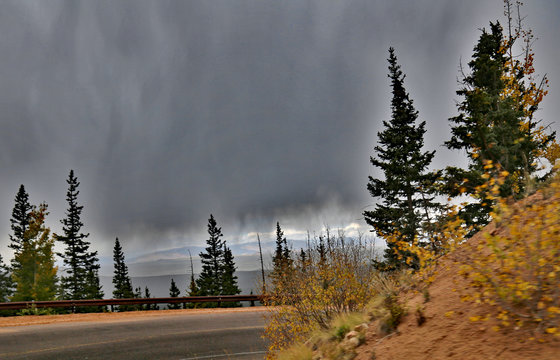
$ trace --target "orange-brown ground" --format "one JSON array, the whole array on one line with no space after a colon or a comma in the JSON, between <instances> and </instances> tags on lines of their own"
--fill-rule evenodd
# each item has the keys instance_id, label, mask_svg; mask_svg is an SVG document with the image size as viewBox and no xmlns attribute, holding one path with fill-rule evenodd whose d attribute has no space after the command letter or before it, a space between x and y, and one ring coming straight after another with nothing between
<instances>
[{"instance_id":1,"label":"orange-brown ground","mask_svg":"<svg viewBox=\"0 0 560 360\"><path fill-rule=\"evenodd\" d=\"M33 325L70 322L111 321L134 320L148 317L161 316L173 316L179 314L193 314L210 313L260 311L267 311L266 307L243 307L241 308L202 309L200 309L141 311L102 313L72 314L50 315L44 315L38 316L32 315L26 316L0 317L0 328L4 327L17 326Z\"/></svg>"},{"instance_id":2,"label":"orange-brown ground","mask_svg":"<svg viewBox=\"0 0 560 360\"><path fill-rule=\"evenodd\" d=\"M491 328L497 324L491 320L480 322L471 322L468 317L492 313L496 313L496 309L485 305L477 305L460 301L460 294L465 292L467 283L458 273L459 262L466 260L481 238L480 232L459 249L441 259L434 281L429 288L430 299L425 305L423 293L411 293L406 295L408 314L398 328L398 332L386 337L377 336L375 323L369 328L365 344L358 348L357 360L444 359L496 359L519 360L535 359L560 360L560 340L549 335L545 336L546 342L540 343L536 340L528 340L533 336L528 330L522 329L501 330L497 332ZM420 304L424 306L427 321L419 327L414 313ZM504 229L497 229L491 223L484 231L500 234ZM532 197L529 201L540 201L538 197Z\"/></svg>"}]
</instances>

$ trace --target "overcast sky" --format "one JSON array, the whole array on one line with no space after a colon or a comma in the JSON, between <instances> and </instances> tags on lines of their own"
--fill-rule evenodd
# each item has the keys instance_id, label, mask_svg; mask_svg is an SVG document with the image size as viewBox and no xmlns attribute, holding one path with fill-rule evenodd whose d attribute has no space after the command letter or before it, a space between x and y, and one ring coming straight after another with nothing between
<instances>
[{"instance_id":1,"label":"overcast sky","mask_svg":"<svg viewBox=\"0 0 560 360\"><path fill-rule=\"evenodd\" d=\"M448 118L456 114L458 62L468 62L481 29L496 19L504 20L501 0L457 1L440 0L394 1L352 0L339 1L239 0L163 1L120 0L100 1L0 1L0 220L0 252L7 260L13 256L7 245L13 200L20 184L25 184L32 203L47 202L51 211L47 224L57 233L65 210L66 179L71 168L81 181L79 203L85 206L82 218L94 249L99 251L104 265L101 273L110 274L113 242L118 235L136 274L148 274L148 261L160 263L157 273L173 272L164 261L184 261L188 247L196 254L205 243L208 214L213 213L237 256L254 254L255 232L261 232L266 241L279 220L292 240L303 239L307 230L319 232L323 226L368 231L360 213L374 202L366 190L367 176L375 173L369 161L382 120L389 119L390 90L387 69L388 46L393 46L407 76L405 84L422 119L427 121L426 149L439 150L434 167L463 162L463 154L446 152L440 145L449 138ZM548 73L551 85L538 117L552 124L560 112L560 1L528 1L524 9L527 24L539 38L535 45L537 73ZM243 269L257 268L250 261L239 266Z\"/></svg>"}]
</instances>

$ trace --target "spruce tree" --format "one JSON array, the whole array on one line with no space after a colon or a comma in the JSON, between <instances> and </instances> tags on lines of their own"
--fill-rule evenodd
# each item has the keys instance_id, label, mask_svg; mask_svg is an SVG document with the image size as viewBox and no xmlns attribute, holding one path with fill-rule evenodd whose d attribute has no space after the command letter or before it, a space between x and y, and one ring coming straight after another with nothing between
<instances>
[{"instance_id":1,"label":"spruce tree","mask_svg":"<svg viewBox=\"0 0 560 360\"><path fill-rule=\"evenodd\" d=\"M301 268L303 272L305 272L307 265L308 260L306 251L302 248L300 250L298 261L299 259L299 265Z\"/></svg>"},{"instance_id":2,"label":"spruce tree","mask_svg":"<svg viewBox=\"0 0 560 360\"><path fill-rule=\"evenodd\" d=\"M78 205L77 198L79 194L78 187L80 184L71 169L67 180L68 188L66 199L68 203L68 208L66 212L66 217L62 221L64 235L57 235L57 239L65 244L65 249L64 254L59 254L63 259L66 275L62 277L62 286L64 290L64 298L77 300L82 299L90 299L102 297L101 288L98 277L99 264L98 263L97 252L89 252L90 243L86 240L89 234L80 233L83 224L80 218L83 207Z\"/></svg>"},{"instance_id":3,"label":"spruce tree","mask_svg":"<svg viewBox=\"0 0 560 360\"><path fill-rule=\"evenodd\" d=\"M441 207L434 200L436 192L433 186L439 174L427 172L436 151L423 151L425 128L425 121L417 123L418 114L404 86L405 76L402 72L393 48L389 48L389 76L392 88L391 113L391 121L383 121L384 130L378 133L379 145L375 147L376 157L370 157L371 164L383 173L384 179L369 177L368 189L372 197L380 199L374 210L364 211L365 220L379 236L386 238L397 232L403 241L412 243L418 237L425 241L429 241L429 230L432 225L431 215ZM407 265L404 259L399 259L401 253L396 253L397 249L393 242L388 242L388 247L385 252L385 261L380 267L391 269Z\"/></svg>"},{"instance_id":4,"label":"spruce tree","mask_svg":"<svg viewBox=\"0 0 560 360\"><path fill-rule=\"evenodd\" d=\"M210 215L208 222L208 231L209 237L207 240L207 247L205 248L205 252L200 253L200 256L202 264L202 270L196 282L200 296L211 296L220 295L222 290L223 268L223 259L224 255L223 248L223 244L221 228L218 227L213 215Z\"/></svg>"},{"instance_id":5,"label":"spruce tree","mask_svg":"<svg viewBox=\"0 0 560 360\"><path fill-rule=\"evenodd\" d=\"M198 289L195 278L194 273L194 267L192 257L190 250L189 249L190 267L190 275L191 273L189 287L187 291L188 296L198 296Z\"/></svg>"},{"instance_id":6,"label":"spruce tree","mask_svg":"<svg viewBox=\"0 0 560 360\"><path fill-rule=\"evenodd\" d=\"M191 274L191 276L188 291L189 296L198 296L199 294L198 288L196 282L194 275L195 274Z\"/></svg>"},{"instance_id":7,"label":"spruce tree","mask_svg":"<svg viewBox=\"0 0 560 360\"><path fill-rule=\"evenodd\" d=\"M7 302L9 298L12 294L13 284L8 266L4 264L0 253L0 302Z\"/></svg>"},{"instance_id":8,"label":"spruce tree","mask_svg":"<svg viewBox=\"0 0 560 360\"><path fill-rule=\"evenodd\" d=\"M12 217L10 220L11 224L12 234L9 235L10 241L9 247L16 253L20 252L25 241L24 235L29 226L29 222L31 221L31 212L34 208L29 202L29 196L25 189L23 183L16 194L14 207L12 211ZM19 267L18 263L12 260L12 267L15 269Z\"/></svg>"},{"instance_id":9,"label":"spruce tree","mask_svg":"<svg viewBox=\"0 0 560 360\"><path fill-rule=\"evenodd\" d=\"M287 273L291 268L293 262L291 258L290 251L287 244L287 240L280 226L279 222L277 222L276 227L276 242L275 240L276 247L275 252L273 258L273 270L269 276L271 280L272 286L273 289L278 287L286 277Z\"/></svg>"},{"instance_id":10,"label":"spruce tree","mask_svg":"<svg viewBox=\"0 0 560 360\"><path fill-rule=\"evenodd\" d=\"M499 190L501 197L519 197L524 193L531 174L536 170L536 155L554 139L554 134L546 136L537 137L532 133L536 125L532 120L525 121L524 105L518 98L515 92L510 90L505 82L508 64L516 61L507 46L512 40L505 41L501 25L497 22L490 24L490 31L483 29L471 60L468 64L471 72L462 78L462 88L456 93L464 98L458 105L459 115L449 119L452 124L452 138L444 144L450 149L466 151L468 158L468 168L447 167L446 172L446 191L451 196L458 196L464 194L476 195L477 200L465 206L460 213L466 224L474 228L471 234L489 222L489 214L493 207L494 201L483 187L487 180L485 172L494 177L505 170L510 175ZM521 70L514 78L521 82L524 75ZM523 84L514 84L516 88L523 90Z\"/></svg>"},{"instance_id":11,"label":"spruce tree","mask_svg":"<svg viewBox=\"0 0 560 360\"><path fill-rule=\"evenodd\" d=\"M89 257L86 270L86 283L85 290L86 298L91 299L101 299L104 297L104 293L102 290L102 285L100 284L99 271L100 266L98 262L97 256L93 253L88 253Z\"/></svg>"},{"instance_id":12,"label":"spruce tree","mask_svg":"<svg viewBox=\"0 0 560 360\"><path fill-rule=\"evenodd\" d=\"M125 262L125 257L121 246L118 238L116 238L114 248L113 254L114 266L114 275L112 281L114 287L113 294L113 298L118 299L133 298L134 294L132 284L128 272L128 268Z\"/></svg>"},{"instance_id":13,"label":"spruce tree","mask_svg":"<svg viewBox=\"0 0 560 360\"><path fill-rule=\"evenodd\" d=\"M179 297L180 293L180 291L175 282L174 281L173 277L171 280L170 292L169 293L170 297ZM169 309L180 309L181 307L182 306L178 303L172 303L168 304L168 306Z\"/></svg>"},{"instance_id":14,"label":"spruce tree","mask_svg":"<svg viewBox=\"0 0 560 360\"><path fill-rule=\"evenodd\" d=\"M325 264L326 260L326 248L324 242L324 238L323 236L319 236L319 242L317 246L317 250L319 257L319 263L318 261L319 266L321 266Z\"/></svg>"},{"instance_id":15,"label":"spruce tree","mask_svg":"<svg viewBox=\"0 0 560 360\"><path fill-rule=\"evenodd\" d=\"M279 222L277 222L276 229L276 246L275 253L273 259L273 272L281 273L292 266L293 262L291 255L291 251L287 243L287 239L284 235L284 233L281 228Z\"/></svg>"},{"instance_id":16,"label":"spruce tree","mask_svg":"<svg viewBox=\"0 0 560 360\"><path fill-rule=\"evenodd\" d=\"M191 253L189 249L190 267L190 282L188 287L186 291L187 296L199 296L199 291L196 282L194 272L194 268ZM188 303L184 305L187 308L195 308L197 307L197 303Z\"/></svg>"},{"instance_id":17,"label":"spruce tree","mask_svg":"<svg viewBox=\"0 0 560 360\"><path fill-rule=\"evenodd\" d=\"M145 304L144 307L145 310L158 310L158 308L157 304ZM146 285L144 293L144 298L149 299L151 298L151 294L148 287Z\"/></svg>"},{"instance_id":18,"label":"spruce tree","mask_svg":"<svg viewBox=\"0 0 560 360\"><path fill-rule=\"evenodd\" d=\"M275 253L273 259L273 272L281 272L282 267L285 265L285 261L284 257L286 252L285 248L287 247L287 241L281 228L279 222L277 222L276 229L276 243L275 241L276 246Z\"/></svg>"},{"instance_id":19,"label":"spruce tree","mask_svg":"<svg viewBox=\"0 0 560 360\"><path fill-rule=\"evenodd\" d=\"M241 293L241 290L238 286L237 280L238 278L235 274L236 269L233 255L230 248L228 248L224 243L223 271L222 282L222 295L237 295ZM238 302L229 302L222 304L225 307L237 307L242 305Z\"/></svg>"}]
</instances>

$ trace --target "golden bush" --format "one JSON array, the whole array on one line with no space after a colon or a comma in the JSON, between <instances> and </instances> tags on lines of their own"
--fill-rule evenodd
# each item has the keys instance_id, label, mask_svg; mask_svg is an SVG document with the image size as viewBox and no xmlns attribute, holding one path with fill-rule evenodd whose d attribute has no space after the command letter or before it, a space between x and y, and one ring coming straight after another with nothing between
<instances>
[{"instance_id":1,"label":"golden bush","mask_svg":"<svg viewBox=\"0 0 560 360\"><path fill-rule=\"evenodd\" d=\"M557 176L546 189L541 189L536 201L525 201L515 204L509 204L504 198L499 202L492 216L501 230L494 233L485 233L471 255L461 266L460 274L466 277L472 290L463 296L464 301L494 305L498 307L497 318L504 327L513 326L534 325L537 330L553 334L557 333L560 322L560 211L560 177Z\"/></svg>"},{"instance_id":2,"label":"golden bush","mask_svg":"<svg viewBox=\"0 0 560 360\"><path fill-rule=\"evenodd\" d=\"M305 251L305 255L293 260L275 280L275 287L268 295L267 305L271 305L268 322L265 331L265 336L269 342L268 358L274 358L275 352L288 348L292 343L303 342L317 329L329 330L332 320L340 314L362 311L366 304L375 294L375 270L371 264L375 255L373 245L362 238L354 239L346 238L342 232L336 237L320 237L311 248Z\"/></svg>"}]
</instances>

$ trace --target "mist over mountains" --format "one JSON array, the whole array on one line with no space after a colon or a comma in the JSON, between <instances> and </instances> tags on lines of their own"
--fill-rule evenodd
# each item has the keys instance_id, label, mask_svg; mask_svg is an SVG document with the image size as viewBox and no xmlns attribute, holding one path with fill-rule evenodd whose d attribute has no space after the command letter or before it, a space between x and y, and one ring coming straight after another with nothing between
<instances>
[{"instance_id":1,"label":"mist over mountains","mask_svg":"<svg viewBox=\"0 0 560 360\"><path fill-rule=\"evenodd\" d=\"M190 274L174 274L172 275L148 276L135 276L131 277L133 288L141 287L142 291L142 296L144 295L145 287L148 287L152 297L169 297L169 290L172 277L181 291L181 296L186 296L186 290L190 281ZM260 271L256 270L252 271L237 271L238 283L239 287L242 291L242 294L259 293L259 289L262 276ZM112 293L114 289L111 276L100 276L100 280L102 285L102 289L105 295L104 298L112 298ZM195 278L199 275L196 273Z\"/></svg>"}]
</instances>

